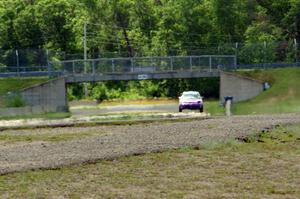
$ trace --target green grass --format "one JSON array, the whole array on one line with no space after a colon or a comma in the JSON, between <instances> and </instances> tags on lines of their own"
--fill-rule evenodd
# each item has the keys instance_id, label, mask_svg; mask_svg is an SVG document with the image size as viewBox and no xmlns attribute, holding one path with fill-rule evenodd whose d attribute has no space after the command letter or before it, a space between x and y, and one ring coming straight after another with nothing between
<instances>
[{"instance_id":1,"label":"green grass","mask_svg":"<svg viewBox=\"0 0 300 199\"><path fill-rule=\"evenodd\" d=\"M46 77L43 77L39 78L0 78L0 96L5 94L8 92L12 92L20 90L37 84L42 83L49 80L50 79Z\"/></svg>"},{"instance_id":2,"label":"green grass","mask_svg":"<svg viewBox=\"0 0 300 199\"><path fill-rule=\"evenodd\" d=\"M71 113L69 112L48 112L50 113L40 114L25 115L19 116L4 116L0 117L0 120L11 120L28 119L60 119L67 118L71 117Z\"/></svg>"},{"instance_id":3,"label":"green grass","mask_svg":"<svg viewBox=\"0 0 300 199\"><path fill-rule=\"evenodd\" d=\"M225 110L223 106L220 103L220 101L204 101L204 111L211 114L211 115L216 116L223 115L225 114Z\"/></svg>"},{"instance_id":4,"label":"green grass","mask_svg":"<svg viewBox=\"0 0 300 199\"><path fill-rule=\"evenodd\" d=\"M54 142L67 141L71 140L80 139L87 137L96 136L94 135L99 135L99 133L92 133L86 132L88 133L72 133L52 134L45 134L25 135L20 135L4 134L0 134L0 141L3 143L10 144L18 142L33 142L37 141Z\"/></svg>"},{"instance_id":5,"label":"green grass","mask_svg":"<svg viewBox=\"0 0 300 199\"><path fill-rule=\"evenodd\" d=\"M216 141L212 144L205 145L196 149L188 147L176 150L172 150L161 153L154 153L137 156L124 157L109 161L100 161L95 164L80 165L67 167L55 170L46 170L17 173L0 176L0 197L5 198L123 198L300 198L299 168L300 156L300 124L292 126L279 127L272 131L257 135L250 143L239 143L234 140Z\"/></svg>"},{"instance_id":6,"label":"green grass","mask_svg":"<svg viewBox=\"0 0 300 199\"><path fill-rule=\"evenodd\" d=\"M283 69L279 69L259 70L244 72L240 72L240 74L272 83L272 87L268 90L262 93L258 96L253 99L246 101L234 104L233 109L234 114L260 114L283 113L287 113L300 112L300 68L287 68Z\"/></svg>"}]
</instances>

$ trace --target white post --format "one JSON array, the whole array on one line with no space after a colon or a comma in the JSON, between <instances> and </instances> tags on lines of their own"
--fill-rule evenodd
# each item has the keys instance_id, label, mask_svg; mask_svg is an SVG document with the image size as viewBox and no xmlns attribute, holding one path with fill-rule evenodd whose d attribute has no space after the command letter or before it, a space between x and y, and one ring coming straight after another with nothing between
<instances>
[{"instance_id":1,"label":"white post","mask_svg":"<svg viewBox=\"0 0 300 199\"><path fill-rule=\"evenodd\" d=\"M226 116L231 116L231 100L226 100L225 104L225 108Z\"/></svg>"}]
</instances>

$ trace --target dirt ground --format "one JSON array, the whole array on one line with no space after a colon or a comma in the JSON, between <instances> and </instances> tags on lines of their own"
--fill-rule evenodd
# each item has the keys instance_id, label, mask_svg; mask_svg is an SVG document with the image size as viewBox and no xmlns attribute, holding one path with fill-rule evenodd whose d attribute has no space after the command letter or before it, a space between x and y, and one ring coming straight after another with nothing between
<instances>
[{"instance_id":1,"label":"dirt ground","mask_svg":"<svg viewBox=\"0 0 300 199\"><path fill-rule=\"evenodd\" d=\"M203 120L197 120L181 122L158 122L145 124L110 126L76 127L53 128L18 130L7 130L0 132L3 139L7 136L39 136L40 139L17 139L14 141L0 141L0 174L36 169L57 168L68 165L93 162L104 159L113 159L118 157L145 153L162 151L187 146L198 146L210 140L236 138L244 137L262 130L266 128L270 128L277 125L300 123L300 114L283 114L279 115L241 116L228 117L220 117ZM72 139L52 140L43 139L43 136L50 134L58 135L64 135L73 134Z\"/></svg>"}]
</instances>

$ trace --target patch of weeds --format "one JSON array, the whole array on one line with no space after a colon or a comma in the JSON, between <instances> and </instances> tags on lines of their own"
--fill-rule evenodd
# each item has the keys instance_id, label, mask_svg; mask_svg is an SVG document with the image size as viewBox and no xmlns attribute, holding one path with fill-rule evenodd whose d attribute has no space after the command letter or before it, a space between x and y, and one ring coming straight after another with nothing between
<instances>
[{"instance_id":1,"label":"patch of weeds","mask_svg":"<svg viewBox=\"0 0 300 199\"><path fill-rule=\"evenodd\" d=\"M171 114L169 114L165 117L169 118L173 118L174 116Z\"/></svg>"},{"instance_id":2,"label":"patch of weeds","mask_svg":"<svg viewBox=\"0 0 300 199\"><path fill-rule=\"evenodd\" d=\"M8 98L6 100L6 107L15 107L13 108L23 107L25 106L25 102L20 95L16 94L12 94L14 95L8 96Z\"/></svg>"},{"instance_id":3,"label":"patch of weeds","mask_svg":"<svg viewBox=\"0 0 300 199\"><path fill-rule=\"evenodd\" d=\"M188 153L193 151L195 147L191 147L187 146L188 147L182 147L177 150L176 151L180 153L188 152Z\"/></svg>"},{"instance_id":4,"label":"patch of weeds","mask_svg":"<svg viewBox=\"0 0 300 199\"><path fill-rule=\"evenodd\" d=\"M273 129L267 128L261 131L261 133L255 134L249 135L251 136L237 138L238 141L241 141L245 143L257 143L276 144L291 142L300 141L300 125L294 125L290 126L277 126Z\"/></svg>"},{"instance_id":5,"label":"patch of weeds","mask_svg":"<svg viewBox=\"0 0 300 199\"><path fill-rule=\"evenodd\" d=\"M209 129L213 129L218 127L218 124L208 124L207 128Z\"/></svg>"},{"instance_id":6,"label":"patch of weeds","mask_svg":"<svg viewBox=\"0 0 300 199\"><path fill-rule=\"evenodd\" d=\"M206 142L202 145L201 145L203 149L208 150L217 150L226 148L235 149L242 143L237 140L233 139L226 139L224 140L210 140Z\"/></svg>"},{"instance_id":7,"label":"patch of weeds","mask_svg":"<svg viewBox=\"0 0 300 199\"><path fill-rule=\"evenodd\" d=\"M287 130L281 127L276 129L275 129L272 131L268 132L264 132L259 135L258 143L259 142L263 142L276 144L290 142L296 141L299 137L298 138L297 133L291 131L287 131Z\"/></svg>"},{"instance_id":8,"label":"patch of weeds","mask_svg":"<svg viewBox=\"0 0 300 199\"><path fill-rule=\"evenodd\" d=\"M238 141L244 143L253 143L258 141L258 138L259 134L255 133L252 134L248 136L243 137L239 137L235 139Z\"/></svg>"}]
</instances>

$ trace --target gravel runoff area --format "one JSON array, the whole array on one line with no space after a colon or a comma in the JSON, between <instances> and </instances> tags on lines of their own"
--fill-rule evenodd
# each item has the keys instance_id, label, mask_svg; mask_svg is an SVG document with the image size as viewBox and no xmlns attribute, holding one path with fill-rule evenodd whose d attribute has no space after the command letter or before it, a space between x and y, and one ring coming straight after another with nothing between
<instances>
[{"instance_id":1,"label":"gravel runoff area","mask_svg":"<svg viewBox=\"0 0 300 199\"><path fill-rule=\"evenodd\" d=\"M202 113L189 112L187 113L143 113L142 115L138 115L138 113L131 114L127 114L123 113L118 115L114 115L92 116L74 116L70 118L60 119L28 119L6 120L0 120L0 130L10 129L14 129L38 127L50 127L71 126L83 124L91 124L95 123L100 124L116 122L129 121L135 122L136 121L141 121L158 120L158 117L160 120L169 119L167 120L174 119L184 119L201 118L205 118L210 116L210 114ZM122 119L125 117L135 117L135 120L129 119Z\"/></svg>"},{"instance_id":2,"label":"gravel runoff area","mask_svg":"<svg viewBox=\"0 0 300 199\"><path fill-rule=\"evenodd\" d=\"M94 136L75 140L55 142L18 142L4 145L0 143L0 174L4 174L12 172L29 170L34 169L48 169L57 168L73 164L90 163L103 159L113 159L122 156L134 155L152 152L157 152L187 146L201 146L201 144L209 140L244 137L262 130L266 128L270 128L276 125L280 125L300 123L300 114L283 114L281 115L238 116L228 117L220 117L202 120L196 120L180 122L160 122L144 124L113 126L73 127L12 130L7 130L0 132L0 135L4 133L19 134L40 134L53 132L57 134L70 132L74 133L95 132L100 134Z\"/></svg>"}]
</instances>

